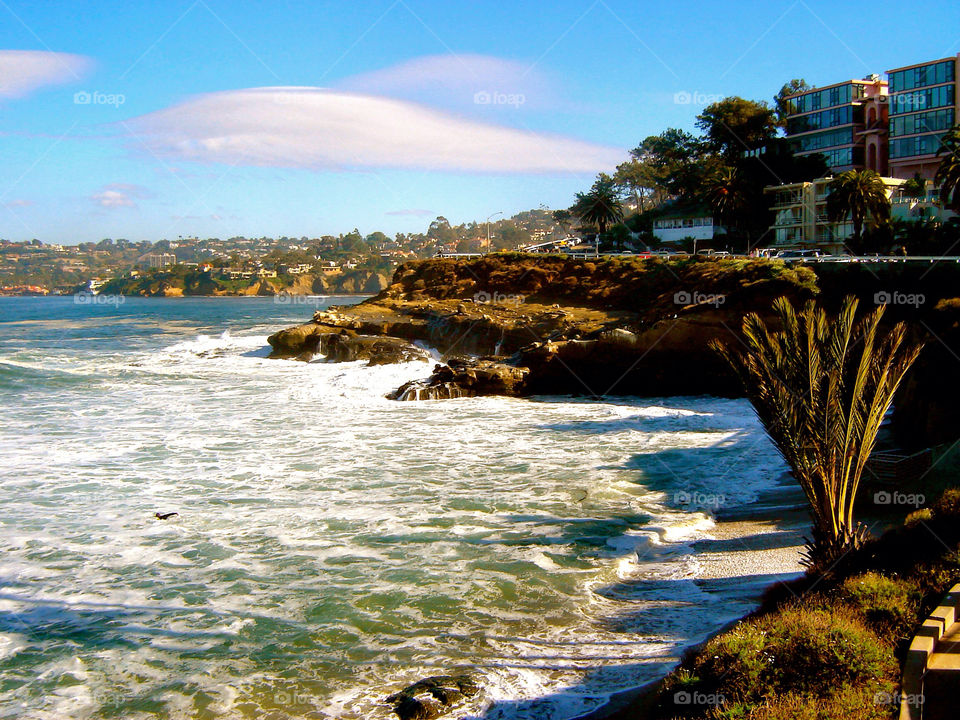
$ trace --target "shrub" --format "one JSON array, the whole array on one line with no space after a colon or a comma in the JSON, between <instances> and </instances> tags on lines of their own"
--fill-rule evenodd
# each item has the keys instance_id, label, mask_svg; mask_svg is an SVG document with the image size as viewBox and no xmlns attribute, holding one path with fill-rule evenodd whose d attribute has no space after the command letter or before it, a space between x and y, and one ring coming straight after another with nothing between
<instances>
[{"instance_id":1,"label":"shrub","mask_svg":"<svg viewBox=\"0 0 960 720\"><path fill-rule=\"evenodd\" d=\"M890 700L892 695L887 691L875 691L855 687L845 686L829 698L825 699L793 694L784 695L755 708L745 716L747 720L835 720L839 718L846 720L888 720L897 716L900 708Z\"/></svg>"},{"instance_id":2,"label":"shrub","mask_svg":"<svg viewBox=\"0 0 960 720\"><path fill-rule=\"evenodd\" d=\"M940 520L953 519L960 518L960 488L950 488L943 493L934 504L932 509L934 517Z\"/></svg>"},{"instance_id":3,"label":"shrub","mask_svg":"<svg viewBox=\"0 0 960 720\"><path fill-rule=\"evenodd\" d=\"M909 637L918 621L917 610L920 599L920 593L915 585L903 580L889 578L873 572L849 578L842 584L840 591L842 598L863 617L870 628L882 637L894 640L902 640Z\"/></svg>"},{"instance_id":4,"label":"shrub","mask_svg":"<svg viewBox=\"0 0 960 720\"><path fill-rule=\"evenodd\" d=\"M781 695L801 698L832 698L850 688L857 688L870 695L891 690L900 671L892 647L877 637L854 611L841 605L827 606L808 597L809 607L792 606L739 624L731 631L713 639L689 661L686 672L675 674L664 686L660 699L669 716L690 711L680 706L671 707L674 694L681 689L708 695L722 695L725 702L715 713L717 717L744 717L760 704L772 702Z\"/></svg>"}]
</instances>

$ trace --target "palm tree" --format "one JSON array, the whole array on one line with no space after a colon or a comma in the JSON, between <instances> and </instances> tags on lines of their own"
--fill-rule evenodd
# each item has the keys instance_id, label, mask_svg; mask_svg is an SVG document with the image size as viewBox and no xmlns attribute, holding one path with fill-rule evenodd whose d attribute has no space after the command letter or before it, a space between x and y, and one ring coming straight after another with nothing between
<instances>
[{"instance_id":1,"label":"palm tree","mask_svg":"<svg viewBox=\"0 0 960 720\"><path fill-rule=\"evenodd\" d=\"M576 202L571 209L572 213L580 218L583 222L597 226L601 235L605 233L608 226L621 221L623 217L623 208L615 184L611 178L601 176L594 184L588 193L577 193Z\"/></svg>"},{"instance_id":2,"label":"palm tree","mask_svg":"<svg viewBox=\"0 0 960 720\"><path fill-rule=\"evenodd\" d=\"M851 170L840 174L829 184L829 194L827 198L827 214L831 222L843 222L849 215L853 224L855 245L860 246L864 224L868 219L878 222L890 217L890 202L887 195L887 189L882 179L874 170Z\"/></svg>"},{"instance_id":3,"label":"palm tree","mask_svg":"<svg viewBox=\"0 0 960 720\"><path fill-rule=\"evenodd\" d=\"M707 188L706 197L707 201L717 217L723 225L732 227L736 226L736 219L738 215L744 208L747 202L740 174L736 169L725 167L716 172L711 178Z\"/></svg>"},{"instance_id":4,"label":"palm tree","mask_svg":"<svg viewBox=\"0 0 960 720\"><path fill-rule=\"evenodd\" d=\"M934 184L939 185L941 202L945 206L960 213L960 125L957 125L941 139L941 147L937 155L946 154L941 161L935 176Z\"/></svg>"},{"instance_id":5,"label":"palm tree","mask_svg":"<svg viewBox=\"0 0 960 720\"><path fill-rule=\"evenodd\" d=\"M849 295L843 302L838 316L832 319L810 300L799 314L787 298L775 300L776 330L771 330L755 312L743 318L744 351L738 352L715 340L712 345L738 373L764 429L790 467L810 503L814 523L812 540L808 541L807 564L823 570L868 538L867 528L853 520L853 509L861 476L895 392L922 347L905 341L906 327L900 322L884 337L878 337L878 327L886 307L882 305L855 324L858 301Z\"/></svg>"}]
</instances>

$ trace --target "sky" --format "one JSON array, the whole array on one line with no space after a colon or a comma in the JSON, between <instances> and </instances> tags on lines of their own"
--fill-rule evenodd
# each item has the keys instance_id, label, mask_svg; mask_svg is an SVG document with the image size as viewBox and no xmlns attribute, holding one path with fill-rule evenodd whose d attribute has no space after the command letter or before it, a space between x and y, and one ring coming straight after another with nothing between
<instances>
[{"instance_id":1,"label":"sky","mask_svg":"<svg viewBox=\"0 0 960 720\"><path fill-rule=\"evenodd\" d=\"M314 237L351 231L420 232L439 214L455 224L538 207L564 208L602 171L610 172L646 137L672 126L694 131L696 114L707 104L730 94L768 102L786 81L799 77L819 86L960 53L960 2L867 2L796 0L754 2L611 0L496 1L402 0L321 1L173 0L0 0L0 238L70 244L107 238L154 241L182 237Z\"/></svg>"}]
</instances>

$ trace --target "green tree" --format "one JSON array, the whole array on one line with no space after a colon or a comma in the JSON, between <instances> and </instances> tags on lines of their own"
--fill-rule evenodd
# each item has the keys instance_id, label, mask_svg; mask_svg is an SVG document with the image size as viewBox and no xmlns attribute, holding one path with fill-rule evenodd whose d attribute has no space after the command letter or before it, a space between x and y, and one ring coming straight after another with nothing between
<instances>
[{"instance_id":1,"label":"green tree","mask_svg":"<svg viewBox=\"0 0 960 720\"><path fill-rule=\"evenodd\" d=\"M865 527L853 519L854 504L864 466L874 447L878 431L902 379L918 355L922 346L905 341L906 327L900 322L883 338L877 332L886 306L880 306L856 323L857 299L847 296L837 317L831 318L811 300L798 314L788 299L780 298L774 302L776 321L769 326L754 312L744 317L742 328L745 343L742 351L714 340L712 344L739 376L764 429L794 473L810 504L814 522L812 542L808 545L807 562L814 567L826 570L849 550L861 545L869 535Z\"/></svg>"},{"instance_id":2,"label":"green tree","mask_svg":"<svg viewBox=\"0 0 960 720\"><path fill-rule=\"evenodd\" d=\"M657 180L656 171L649 162L632 156L630 160L617 166L613 179L616 184L625 192L633 195L638 214L645 210L645 202L654 192L653 188Z\"/></svg>"},{"instance_id":3,"label":"green tree","mask_svg":"<svg viewBox=\"0 0 960 720\"><path fill-rule=\"evenodd\" d=\"M943 155L934 179L934 184L940 186L940 196L942 205L960 213L960 125L956 125L942 139L938 156Z\"/></svg>"},{"instance_id":4,"label":"green tree","mask_svg":"<svg viewBox=\"0 0 960 720\"><path fill-rule=\"evenodd\" d=\"M623 217L623 210L618 191L612 178L604 174L600 175L588 193L577 193L575 203L570 212L580 218L584 223L596 226L601 235L605 233L608 226L621 221Z\"/></svg>"},{"instance_id":5,"label":"green tree","mask_svg":"<svg viewBox=\"0 0 960 720\"><path fill-rule=\"evenodd\" d=\"M791 101L787 99L789 96L814 89L802 78L800 79L793 79L783 85L781 89L774 98L775 109L778 126L785 127L787 118L794 112L795 107Z\"/></svg>"},{"instance_id":6,"label":"green tree","mask_svg":"<svg viewBox=\"0 0 960 720\"><path fill-rule=\"evenodd\" d=\"M901 188L901 191L904 196L912 198L923 198L926 194L927 181L918 172L911 178L906 181Z\"/></svg>"},{"instance_id":7,"label":"green tree","mask_svg":"<svg viewBox=\"0 0 960 720\"><path fill-rule=\"evenodd\" d=\"M826 206L828 217L832 222L843 222L849 217L853 224L854 231L853 240L858 249L862 240L862 230L867 220L878 224L889 218L891 205L887 195L887 189L880 176L872 170L851 170L840 174L830 183Z\"/></svg>"},{"instance_id":8,"label":"green tree","mask_svg":"<svg viewBox=\"0 0 960 720\"><path fill-rule=\"evenodd\" d=\"M713 175L706 189L706 199L714 213L721 223L729 228L736 228L739 224L739 216L747 206L747 197L740 172L736 169L727 167L720 170Z\"/></svg>"},{"instance_id":9,"label":"green tree","mask_svg":"<svg viewBox=\"0 0 960 720\"><path fill-rule=\"evenodd\" d=\"M552 215L553 220L560 226L562 232L568 235L568 233L573 221L573 214L568 210L560 209L553 212Z\"/></svg>"},{"instance_id":10,"label":"green tree","mask_svg":"<svg viewBox=\"0 0 960 720\"><path fill-rule=\"evenodd\" d=\"M703 131L708 148L724 157L728 163L733 163L745 151L761 147L776 136L777 122L773 110L764 102L751 101L733 95L708 106L697 116L696 124Z\"/></svg>"}]
</instances>

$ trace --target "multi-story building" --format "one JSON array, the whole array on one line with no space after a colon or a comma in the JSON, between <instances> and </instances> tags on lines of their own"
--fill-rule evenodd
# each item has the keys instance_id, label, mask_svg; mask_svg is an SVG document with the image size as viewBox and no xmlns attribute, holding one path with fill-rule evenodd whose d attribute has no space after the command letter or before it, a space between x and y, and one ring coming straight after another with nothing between
<instances>
[{"instance_id":1,"label":"multi-story building","mask_svg":"<svg viewBox=\"0 0 960 720\"><path fill-rule=\"evenodd\" d=\"M794 153L800 156L820 153L824 155L831 170L836 173L854 169L872 169L881 174L886 174L885 155L887 110L886 106L887 84L876 74L862 80L849 80L787 97L791 111L787 119L787 138Z\"/></svg>"},{"instance_id":2,"label":"multi-story building","mask_svg":"<svg viewBox=\"0 0 960 720\"><path fill-rule=\"evenodd\" d=\"M780 247L821 249L832 254L847 253L846 242L853 234L853 224L849 220L838 223L829 221L826 207L830 183L834 177L827 177L808 182L803 182L767 187L764 192L773 196L774 225L770 229L773 236L772 247ZM882 177L889 198L893 198L906 181L901 179Z\"/></svg>"},{"instance_id":3,"label":"multi-story building","mask_svg":"<svg viewBox=\"0 0 960 720\"><path fill-rule=\"evenodd\" d=\"M942 136L959 121L960 114L960 98L957 91L958 64L960 60L959 56L889 70L889 152L890 174L902 178L911 178L918 174L931 181L941 160L937 156Z\"/></svg>"}]
</instances>

